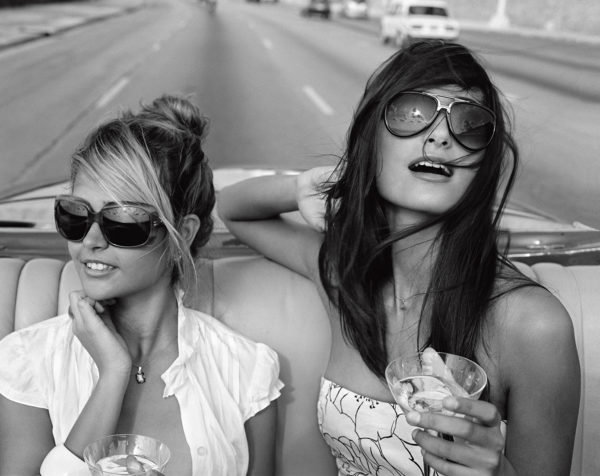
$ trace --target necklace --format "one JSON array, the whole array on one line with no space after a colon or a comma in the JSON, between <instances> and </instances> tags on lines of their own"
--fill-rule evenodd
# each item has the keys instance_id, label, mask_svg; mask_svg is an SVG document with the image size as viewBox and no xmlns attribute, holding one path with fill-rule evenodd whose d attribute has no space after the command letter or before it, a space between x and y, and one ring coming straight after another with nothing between
<instances>
[{"instance_id":1,"label":"necklace","mask_svg":"<svg viewBox=\"0 0 600 476\"><path fill-rule=\"evenodd\" d=\"M420 292L408 296L403 298L401 297L397 297L397 302L398 300L399 304L398 308L403 311L405 311L408 307L408 301L418 296L426 294L427 293Z\"/></svg>"},{"instance_id":2,"label":"necklace","mask_svg":"<svg viewBox=\"0 0 600 476\"><path fill-rule=\"evenodd\" d=\"M143 370L143 366L145 366L159 356L167 349L167 345L158 351L155 351L158 355L150 356L144 361L140 363L136 364L132 364L132 367L137 370L135 373L135 379L138 384L142 384L146 382L147 378Z\"/></svg>"},{"instance_id":3,"label":"necklace","mask_svg":"<svg viewBox=\"0 0 600 476\"><path fill-rule=\"evenodd\" d=\"M169 349L171 345L178 339L178 335L176 334L170 338L164 345L157 349L152 349L147 355L145 360L136 364L132 363L132 367L137 370L135 373L135 379L138 384L142 384L146 382L147 378L142 368L159 357L164 357L170 354ZM175 357L178 353L178 350L175 350Z\"/></svg>"},{"instance_id":4,"label":"necklace","mask_svg":"<svg viewBox=\"0 0 600 476\"><path fill-rule=\"evenodd\" d=\"M133 365L134 368L137 367L137 371L135 374L136 381L138 384L142 384L146 382L146 378L144 373L142 369L142 364L138 365Z\"/></svg>"}]
</instances>

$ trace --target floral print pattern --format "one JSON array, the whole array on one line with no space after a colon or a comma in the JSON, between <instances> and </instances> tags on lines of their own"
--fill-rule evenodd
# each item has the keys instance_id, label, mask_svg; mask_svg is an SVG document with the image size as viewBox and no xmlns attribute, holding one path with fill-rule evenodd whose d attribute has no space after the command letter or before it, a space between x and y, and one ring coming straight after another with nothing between
<instances>
[{"instance_id":1,"label":"floral print pattern","mask_svg":"<svg viewBox=\"0 0 600 476\"><path fill-rule=\"evenodd\" d=\"M410 435L415 428L407 424L402 411L397 404L375 400L355 393L322 377L321 388L318 403L318 422L321 433L336 460L339 476L424 476L423 463L420 449Z\"/></svg>"}]
</instances>

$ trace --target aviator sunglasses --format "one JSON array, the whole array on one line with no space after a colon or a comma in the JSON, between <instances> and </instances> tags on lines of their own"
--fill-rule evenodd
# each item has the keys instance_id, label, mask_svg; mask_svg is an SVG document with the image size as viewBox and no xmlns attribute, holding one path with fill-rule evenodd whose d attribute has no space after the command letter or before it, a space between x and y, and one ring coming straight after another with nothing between
<instances>
[{"instance_id":1,"label":"aviator sunglasses","mask_svg":"<svg viewBox=\"0 0 600 476\"><path fill-rule=\"evenodd\" d=\"M108 203L99 212L94 212L89 203L83 199L69 195L58 195L55 200L54 212L56 227L59 233L65 238L70 241L78 242L82 241L89 231L93 223L98 223L103 236L108 243L117 247L139 247L147 244L156 228L163 225L154 208L146 204L134 202Z\"/></svg>"},{"instance_id":2,"label":"aviator sunglasses","mask_svg":"<svg viewBox=\"0 0 600 476\"><path fill-rule=\"evenodd\" d=\"M488 146L494 136L496 123L495 114L486 107L463 99L449 98L454 100L448 105L441 104L438 96L424 92L416 91L406 91L395 96L386 104L384 112L384 119L386 127L390 133L398 137L411 137L425 130L434 122L441 110L445 111L446 120L451 134L458 143L465 148L472 151L482 150Z\"/></svg>"}]
</instances>

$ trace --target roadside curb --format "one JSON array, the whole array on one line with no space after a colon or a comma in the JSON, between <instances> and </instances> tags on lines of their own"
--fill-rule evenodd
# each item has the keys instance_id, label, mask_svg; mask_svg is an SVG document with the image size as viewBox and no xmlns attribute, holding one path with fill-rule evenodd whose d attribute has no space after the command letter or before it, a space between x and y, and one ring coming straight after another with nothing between
<instances>
[{"instance_id":1,"label":"roadside curb","mask_svg":"<svg viewBox=\"0 0 600 476\"><path fill-rule=\"evenodd\" d=\"M483 22L478 22L460 21L461 28L465 30L486 32L517 36L522 36L559 41L565 41L577 43L582 43L594 45L600 45L600 36L586 35L569 32L560 32L537 29L513 27L501 28L495 27Z\"/></svg>"},{"instance_id":2,"label":"roadside curb","mask_svg":"<svg viewBox=\"0 0 600 476\"><path fill-rule=\"evenodd\" d=\"M144 0L125 6L115 6L98 8L96 12L91 13L77 17L61 16L57 16L39 24L22 26L18 27L14 33L4 38L0 38L0 51L16 46L24 44L44 38L60 34L84 25L106 20L121 15L131 13L141 8L144 4Z\"/></svg>"},{"instance_id":3,"label":"roadside curb","mask_svg":"<svg viewBox=\"0 0 600 476\"><path fill-rule=\"evenodd\" d=\"M486 32L503 35L514 36L520 36L558 41L566 41L575 43L595 45L600 45L600 36L585 35L567 32L561 32L541 30L528 28L510 27L501 28L490 25L485 22L476 22L459 20L461 29L465 31L471 31ZM373 16L366 20L347 19L335 14L332 19L337 23L370 33L378 34L379 30L380 17Z\"/></svg>"}]
</instances>

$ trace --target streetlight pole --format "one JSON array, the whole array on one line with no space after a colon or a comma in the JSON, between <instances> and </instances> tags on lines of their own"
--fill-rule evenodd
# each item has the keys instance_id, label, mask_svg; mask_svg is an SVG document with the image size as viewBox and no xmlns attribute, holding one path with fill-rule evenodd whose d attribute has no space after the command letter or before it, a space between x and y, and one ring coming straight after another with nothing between
<instances>
[{"instance_id":1,"label":"streetlight pole","mask_svg":"<svg viewBox=\"0 0 600 476\"><path fill-rule=\"evenodd\" d=\"M497 5L495 14L492 17L489 22L489 26L496 28L505 28L510 26L510 22L508 17L506 13L507 0L497 0Z\"/></svg>"}]
</instances>

